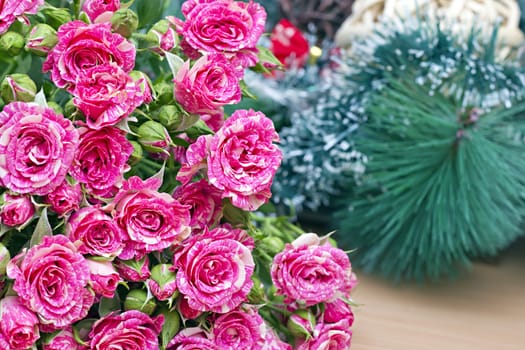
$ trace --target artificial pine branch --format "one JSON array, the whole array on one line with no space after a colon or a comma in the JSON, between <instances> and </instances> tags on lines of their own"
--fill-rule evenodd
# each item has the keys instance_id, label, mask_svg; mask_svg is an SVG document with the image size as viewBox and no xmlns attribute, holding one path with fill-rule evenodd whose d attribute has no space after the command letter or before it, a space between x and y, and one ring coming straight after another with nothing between
<instances>
[{"instance_id":1,"label":"artificial pine branch","mask_svg":"<svg viewBox=\"0 0 525 350\"><path fill-rule=\"evenodd\" d=\"M353 260L368 270L378 271L396 279L412 279L435 278L453 273L459 265L467 265L472 257L494 255L524 232L521 225L525 211L525 163L522 158L525 151L524 134L525 100L521 99L510 108L479 109L475 106L466 106L464 101L434 90L427 84L419 85L411 75L387 80L387 87L370 97L366 110L368 121L361 126L354 141L358 149L369 157L366 174L349 209L342 210L337 214L341 221L341 235L357 252Z\"/></svg>"}]
</instances>

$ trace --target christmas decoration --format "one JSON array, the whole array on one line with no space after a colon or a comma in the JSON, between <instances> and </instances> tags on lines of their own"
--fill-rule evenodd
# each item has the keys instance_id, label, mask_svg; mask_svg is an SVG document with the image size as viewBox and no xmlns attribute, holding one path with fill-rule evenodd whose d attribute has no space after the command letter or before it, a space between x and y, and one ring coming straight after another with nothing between
<instances>
[{"instance_id":1,"label":"christmas decoration","mask_svg":"<svg viewBox=\"0 0 525 350\"><path fill-rule=\"evenodd\" d=\"M525 104L523 89L525 75L517 60L498 61L496 53L497 28L488 41L474 29L467 35L452 34L444 22L415 20L402 22L402 28L394 26L356 46L353 55L368 58L361 62L350 61L352 72L347 78L359 87L354 92L361 97L364 121L353 138L355 148L367 156L368 161L361 185L348 190L346 197L340 197L341 209L337 216L340 223L339 235L356 250L356 261L368 271L378 271L396 279L435 279L445 275L452 275L474 258L494 255L520 235L523 216L523 163L518 160L525 149L522 136L522 117Z\"/></svg>"}]
</instances>

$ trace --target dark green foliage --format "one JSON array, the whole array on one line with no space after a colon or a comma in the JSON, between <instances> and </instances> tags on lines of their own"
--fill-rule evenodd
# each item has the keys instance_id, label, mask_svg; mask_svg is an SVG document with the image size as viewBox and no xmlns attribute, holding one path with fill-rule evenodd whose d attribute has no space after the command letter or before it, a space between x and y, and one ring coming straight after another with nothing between
<instances>
[{"instance_id":1,"label":"dark green foliage","mask_svg":"<svg viewBox=\"0 0 525 350\"><path fill-rule=\"evenodd\" d=\"M465 101L432 90L429 86L415 83L413 77L408 75L401 79L389 80L387 86L372 96L366 108L368 121L361 126L354 141L358 149L369 157L366 174L354 200L344 203L348 206L337 214L342 223L340 233L352 248L357 248L353 261L370 271L378 271L396 279L433 279L453 273L458 265L466 265L472 257L493 255L523 233L521 224L525 211L525 163L522 158L525 153L525 99L510 108L501 107L481 110L474 106L465 106Z\"/></svg>"}]
</instances>

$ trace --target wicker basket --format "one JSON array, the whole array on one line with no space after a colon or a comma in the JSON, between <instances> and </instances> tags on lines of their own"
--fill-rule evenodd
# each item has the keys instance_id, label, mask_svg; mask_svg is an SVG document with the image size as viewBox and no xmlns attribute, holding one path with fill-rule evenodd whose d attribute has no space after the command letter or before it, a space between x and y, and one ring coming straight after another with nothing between
<instances>
[{"instance_id":1,"label":"wicker basket","mask_svg":"<svg viewBox=\"0 0 525 350\"><path fill-rule=\"evenodd\" d=\"M514 0L356 0L353 5L352 15L348 17L336 33L335 40L338 45L343 47L350 46L353 40L363 37L371 33L380 21L398 18L404 18L419 13L437 14L456 26L458 30L464 30L472 27L474 23L486 29L489 36L491 25L497 21L501 21L499 39L501 45L509 47L518 47L524 42L524 35L519 28L520 12L518 3Z\"/></svg>"}]
</instances>

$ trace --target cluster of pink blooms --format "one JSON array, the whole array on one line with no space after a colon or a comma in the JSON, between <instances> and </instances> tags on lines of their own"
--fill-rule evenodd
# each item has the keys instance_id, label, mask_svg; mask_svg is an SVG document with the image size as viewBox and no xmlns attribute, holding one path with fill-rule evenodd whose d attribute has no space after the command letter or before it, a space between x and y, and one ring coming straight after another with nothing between
<instances>
[{"instance_id":1,"label":"cluster of pink blooms","mask_svg":"<svg viewBox=\"0 0 525 350\"><path fill-rule=\"evenodd\" d=\"M185 61L173 77L173 99L189 114L197 115L215 132L194 138L180 134L190 145L181 153L168 134L162 148L181 166L176 178L180 183L171 194L161 191L162 180L156 176L146 179L124 175L131 169L130 158L134 150L128 132L135 110L156 101L150 80L142 71L134 71L137 50L134 43L114 30L110 21L114 12L121 8L120 1L84 0L82 9L90 23L75 20L62 24L56 32L57 43L49 49L42 67L56 87L68 92L77 112L65 116L43 103L16 101L6 104L0 114L0 186L4 189L0 209L2 229L17 232L41 222L47 211L62 223L10 257L4 246L0 245L0 349L23 350L37 346L43 349L159 349L161 332L167 325L166 315L143 308L149 302L166 305L182 319L183 324L163 346L169 350L212 349L293 349L281 339L283 333L269 325L259 313L260 306L249 302L250 291L259 288L254 253L257 242L245 227L232 226L225 219L226 204L243 211L256 211L271 198L271 184L282 158L274 125L261 111L238 110L226 118L222 107L240 102L243 71L258 64L257 42L264 30L266 12L257 3L228 0L187 0L182 6L183 19L168 18L169 30L157 33L159 44L150 50L161 54L174 49L178 36ZM347 349L350 345L353 315L347 301L356 282L347 254L311 233L302 235L275 256L270 272L276 298L282 298L282 319L293 331L295 349ZM120 285L149 292L146 299L139 301L140 306L98 315L97 303L114 298ZM42 0L0 0L0 33L4 33L15 20L36 12Z\"/></svg>"}]
</instances>

